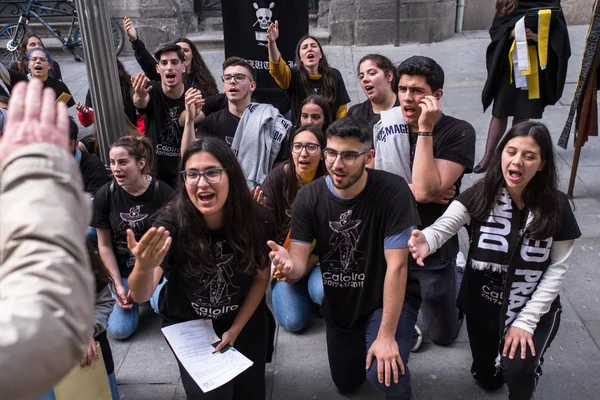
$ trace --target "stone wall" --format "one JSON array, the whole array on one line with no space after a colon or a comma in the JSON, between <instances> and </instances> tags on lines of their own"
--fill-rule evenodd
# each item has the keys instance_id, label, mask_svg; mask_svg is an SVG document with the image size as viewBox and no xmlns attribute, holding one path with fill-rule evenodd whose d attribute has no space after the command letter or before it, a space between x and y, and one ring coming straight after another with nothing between
<instances>
[{"instance_id":1,"label":"stone wall","mask_svg":"<svg viewBox=\"0 0 600 400\"><path fill-rule=\"evenodd\" d=\"M121 24L124 16L129 16L132 20L137 29L138 35L145 43L150 52L160 44L180 37L197 30L197 20L193 10L193 4L191 0L107 0L111 16L115 21ZM126 42L124 47L124 51L131 52L131 46Z\"/></svg>"},{"instance_id":2,"label":"stone wall","mask_svg":"<svg viewBox=\"0 0 600 400\"><path fill-rule=\"evenodd\" d=\"M332 0L319 2L319 26L325 27L329 26L331 37L331 44L342 45L374 45L413 42L434 42L443 40L453 35L454 31L456 10L456 0Z\"/></svg>"},{"instance_id":3,"label":"stone wall","mask_svg":"<svg viewBox=\"0 0 600 400\"><path fill-rule=\"evenodd\" d=\"M495 11L495 0L465 0L465 10L463 24L463 30L486 30L490 28ZM562 0L561 3L568 25L574 25L589 24L592 13L592 8L595 0Z\"/></svg>"}]
</instances>

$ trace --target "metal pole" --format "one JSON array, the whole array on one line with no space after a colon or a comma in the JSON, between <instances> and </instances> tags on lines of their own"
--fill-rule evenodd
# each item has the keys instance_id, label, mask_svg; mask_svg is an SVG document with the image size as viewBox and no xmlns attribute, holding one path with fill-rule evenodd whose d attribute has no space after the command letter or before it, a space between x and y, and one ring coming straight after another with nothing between
<instances>
[{"instance_id":1,"label":"metal pole","mask_svg":"<svg viewBox=\"0 0 600 400\"><path fill-rule=\"evenodd\" d=\"M104 163L108 165L108 147L127 130L115 54L114 52L109 13L105 0L75 0L77 9L85 56L88 78L94 110L100 157Z\"/></svg>"}]
</instances>

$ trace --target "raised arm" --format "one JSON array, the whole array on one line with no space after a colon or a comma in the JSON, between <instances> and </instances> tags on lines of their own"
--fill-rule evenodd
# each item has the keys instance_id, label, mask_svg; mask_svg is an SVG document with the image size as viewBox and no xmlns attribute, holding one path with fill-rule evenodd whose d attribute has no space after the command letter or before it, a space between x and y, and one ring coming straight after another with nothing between
<instances>
[{"instance_id":1,"label":"raised arm","mask_svg":"<svg viewBox=\"0 0 600 400\"><path fill-rule=\"evenodd\" d=\"M202 114L201 109L204 104L204 100L198 89L190 88L185 95L185 111L181 112L184 119L184 127L181 145L181 157L187 148L196 140L195 133L195 125L198 115Z\"/></svg>"},{"instance_id":2,"label":"raised arm","mask_svg":"<svg viewBox=\"0 0 600 400\"><path fill-rule=\"evenodd\" d=\"M77 165L68 150L68 114L65 104L54 104L55 93L49 88L42 93L43 83L35 80L27 84L19 83L13 88L4 136L0 143L0 294L0 371L0 384L3 398L40 398L80 360L84 345L88 342L94 316L94 280L91 270L84 236L91 216L89 196L84 193Z\"/></svg>"},{"instance_id":3,"label":"raised arm","mask_svg":"<svg viewBox=\"0 0 600 400\"><path fill-rule=\"evenodd\" d=\"M124 25L124 30L131 42L135 57L139 65L142 69L145 75L151 80L160 81L160 75L156 70L157 61L154 58L147 50L142 40L138 38L137 32L133 23L129 17L125 16L123 21Z\"/></svg>"},{"instance_id":4,"label":"raised arm","mask_svg":"<svg viewBox=\"0 0 600 400\"><path fill-rule=\"evenodd\" d=\"M276 41L279 36L279 28L278 21L270 24L267 31L267 43L269 59L269 71L277 83L282 89L286 89L289 87L291 79L291 71L289 67L282 58L277 46Z\"/></svg>"},{"instance_id":5,"label":"raised arm","mask_svg":"<svg viewBox=\"0 0 600 400\"><path fill-rule=\"evenodd\" d=\"M433 96L426 96L419 105L422 111L421 115L418 122L419 135L417 141L412 172L412 183L411 188L416 200L421 203L428 203L437 199L446 191L451 188L465 170L464 166L456 162L443 159L434 159L433 138L432 133L435 125L439 119L441 114L441 106L438 99ZM424 136L425 132L428 136Z\"/></svg>"},{"instance_id":6,"label":"raised arm","mask_svg":"<svg viewBox=\"0 0 600 400\"><path fill-rule=\"evenodd\" d=\"M134 93L133 96L133 102L135 107L142 110L147 107L150 99L149 92L152 88L148 83L146 76L140 73L136 76L131 78Z\"/></svg>"}]
</instances>

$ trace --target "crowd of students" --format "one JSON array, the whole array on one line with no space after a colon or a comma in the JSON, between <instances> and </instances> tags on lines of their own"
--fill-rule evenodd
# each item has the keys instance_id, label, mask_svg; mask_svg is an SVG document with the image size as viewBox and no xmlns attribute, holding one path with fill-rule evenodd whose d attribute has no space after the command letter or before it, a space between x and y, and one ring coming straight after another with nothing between
<instances>
[{"instance_id":1,"label":"crowd of students","mask_svg":"<svg viewBox=\"0 0 600 400\"><path fill-rule=\"evenodd\" d=\"M144 73L131 77L118 61L121 88L130 131L110 146L110 179L90 143L77 144L77 125L71 120L71 147L82 173L86 190L93 195L93 218L88 232L97 280L97 323L81 365L89 365L97 341L101 343L114 397L118 396L106 334L123 341L137 330L140 303L148 301L165 326L198 318L209 318L222 341L217 350L232 344L254 364L229 383L205 394L179 363L187 399L265 399L265 365L272 356L275 322L288 331L302 333L315 315L325 318L328 359L333 382L341 393L351 393L367 380L392 399L411 399L410 352L418 350L423 335L416 324L419 311L431 341L444 346L454 342L466 317L473 361L471 371L478 384L491 391L507 383L512 399L532 399L541 370L543 355L557 332L561 308L558 294L567 269L565 263L580 232L566 197L556 188L557 175L550 135L544 124L527 121L513 125L486 160L487 174L470 189L460 190L463 175L474 171L475 131L469 122L444 114L439 101L444 92L444 70L433 58L411 56L397 66L380 54L368 54L357 64L357 77L368 100L348 108L349 98L341 73L329 65L319 41L309 35L298 41L295 66L290 68L277 50L278 21L267 30L270 73L289 97L292 120L286 120L275 106L253 102L257 71L244 59L230 56L223 64L224 93L218 93L215 80L195 45L185 37L159 47L152 58L128 17L123 24ZM23 57L10 69L0 66L0 81L6 96L19 80L40 79L70 106L76 104L61 79L59 68L36 35L23 40ZM467 225L471 242L465 264L456 261L459 251L457 231ZM80 122L86 127L95 121L89 95L84 104L77 103ZM273 316L264 296L271 285ZM106 297L106 282L110 281L113 301Z\"/></svg>"}]
</instances>

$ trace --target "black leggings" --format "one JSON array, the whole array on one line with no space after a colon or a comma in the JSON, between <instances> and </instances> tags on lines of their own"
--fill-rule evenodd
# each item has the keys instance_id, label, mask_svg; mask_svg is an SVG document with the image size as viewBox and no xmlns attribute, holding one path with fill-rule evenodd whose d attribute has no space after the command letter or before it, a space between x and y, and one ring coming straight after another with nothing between
<instances>
[{"instance_id":1,"label":"black leggings","mask_svg":"<svg viewBox=\"0 0 600 400\"><path fill-rule=\"evenodd\" d=\"M544 360L543 355L552 342L559 328L560 322L561 307L559 302L555 301L550 310L542 316L534 332L533 340L536 351L536 357L532 356L529 348L527 348L526 359L522 360L520 356L520 347L512 360L507 357L501 357L500 369L495 368L495 361L499 351L500 337L498 330L486 327L485 322L489 322L489 318L466 314L467 328L473 360L471 371L474 377L483 388L490 390L495 390L501 387L506 383L509 389L509 400L530 400L534 395L539 378L542 374L541 366Z\"/></svg>"},{"instance_id":2,"label":"black leggings","mask_svg":"<svg viewBox=\"0 0 600 400\"><path fill-rule=\"evenodd\" d=\"M267 352L268 328L266 305L262 302L239 335L234 345L237 350L253 362L252 366L228 383L207 393L203 392L178 360L182 383L186 392L187 400L264 400L266 395L265 380L265 365ZM219 337L229 328L214 321L214 328Z\"/></svg>"}]
</instances>

